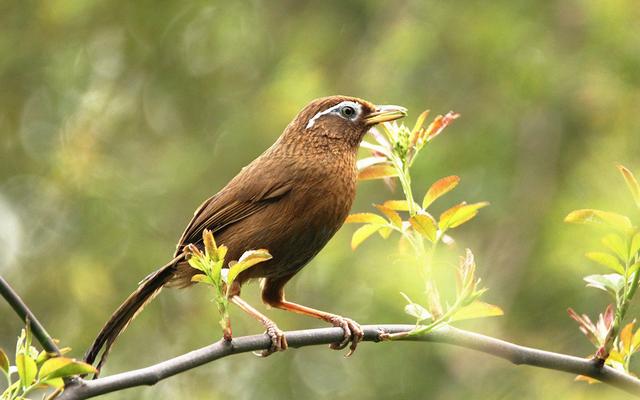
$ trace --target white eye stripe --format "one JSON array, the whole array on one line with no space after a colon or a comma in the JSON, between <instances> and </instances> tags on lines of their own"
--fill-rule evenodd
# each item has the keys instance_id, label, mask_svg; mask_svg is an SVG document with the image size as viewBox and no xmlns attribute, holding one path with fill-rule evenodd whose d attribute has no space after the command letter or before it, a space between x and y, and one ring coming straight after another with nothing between
<instances>
[{"instance_id":1,"label":"white eye stripe","mask_svg":"<svg viewBox=\"0 0 640 400\"><path fill-rule=\"evenodd\" d=\"M312 117L308 122L306 126L306 129L313 127L317 119L318 119L324 115L334 113L339 113L339 110L344 106L350 106L357 112L353 118L353 119L357 118L362 112L362 108L361 104L351 101L344 101L336 105L325 110L319 112Z\"/></svg>"}]
</instances>

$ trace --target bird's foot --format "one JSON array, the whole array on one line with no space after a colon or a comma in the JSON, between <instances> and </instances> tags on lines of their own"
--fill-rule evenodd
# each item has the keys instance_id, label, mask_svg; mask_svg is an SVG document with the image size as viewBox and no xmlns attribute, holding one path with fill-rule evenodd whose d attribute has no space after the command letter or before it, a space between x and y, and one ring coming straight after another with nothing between
<instances>
[{"instance_id":1,"label":"bird's foot","mask_svg":"<svg viewBox=\"0 0 640 400\"><path fill-rule=\"evenodd\" d=\"M342 316L334 315L327 320L335 326L342 328L344 332L343 340L339 342L331 344L329 348L336 350L344 349L350 343L349 350L345 357L351 356L356 349L357 345L363 339L364 333L359 324L351 319Z\"/></svg>"},{"instance_id":2,"label":"bird's foot","mask_svg":"<svg viewBox=\"0 0 640 400\"><path fill-rule=\"evenodd\" d=\"M283 351L287 349L288 345L283 331L279 329L275 323L269 320L265 325L267 329L265 333L270 337L271 341L271 347L268 349L258 353L253 353L261 357L266 357L274 353L279 351Z\"/></svg>"}]
</instances>

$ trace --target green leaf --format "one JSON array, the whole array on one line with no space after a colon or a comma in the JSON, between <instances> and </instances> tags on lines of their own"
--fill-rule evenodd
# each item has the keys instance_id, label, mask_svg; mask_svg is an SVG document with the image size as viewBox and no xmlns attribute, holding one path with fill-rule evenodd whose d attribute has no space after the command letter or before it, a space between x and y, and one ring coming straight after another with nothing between
<instances>
[{"instance_id":1,"label":"green leaf","mask_svg":"<svg viewBox=\"0 0 640 400\"><path fill-rule=\"evenodd\" d=\"M625 167L619 164L617 167L621 172L626 183L638 208L640 208L640 185L636 179L631 171Z\"/></svg>"},{"instance_id":2,"label":"green leaf","mask_svg":"<svg viewBox=\"0 0 640 400\"><path fill-rule=\"evenodd\" d=\"M459 226L475 217L480 209L489 205L489 202L482 202L470 204L464 202L452 207L441 214L439 221L439 228L444 231L450 228L454 228Z\"/></svg>"},{"instance_id":3,"label":"green leaf","mask_svg":"<svg viewBox=\"0 0 640 400\"><path fill-rule=\"evenodd\" d=\"M409 314L417 319L417 323L432 318L432 314L427 310L419 304L415 303L404 293L400 291L400 293L408 303L404 309L405 313Z\"/></svg>"},{"instance_id":4,"label":"green leaf","mask_svg":"<svg viewBox=\"0 0 640 400\"><path fill-rule=\"evenodd\" d=\"M640 232L637 232L633 237L631 241L629 258L632 258L636 256L640 250Z\"/></svg>"},{"instance_id":5,"label":"green leaf","mask_svg":"<svg viewBox=\"0 0 640 400\"><path fill-rule=\"evenodd\" d=\"M612 233L613 234L609 234L602 238L602 243L616 255L625 262L629 259L628 249L624 239L620 236Z\"/></svg>"},{"instance_id":6,"label":"green leaf","mask_svg":"<svg viewBox=\"0 0 640 400\"><path fill-rule=\"evenodd\" d=\"M379 215L371 213L357 213L349 215L345 221L345 223L366 223L371 224L386 225L387 221Z\"/></svg>"},{"instance_id":7,"label":"green leaf","mask_svg":"<svg viewBox=\"0 0 640 400\"><path fill-rule=\"evenodd\" d=\"M0 370L1 370L6 374L10 373L9 372L10 363L7 355L4 350L0 347Z\"/></svg>"},{"instance_id":8,"label":"green leaf","mask_svg":"<svg viewBox=\"0 0 640 400\"><path fill-rule=\"evenodd\" d=\"M387 239L391 234L393 232L392 228L388 227L383 227L379 229L378 233L383 239Z\"/></svg>"},{"instance_id":9,"label":"green leaf","mask_svg":"<svg viewBox=\"0 0 640 400\"><path fill-rule=\"evenodd\" d=\"M460 180L459 176L447 176L436 181L428 190L425 195L423 199L422 206L423 209L427 209L435 200L447 193L453 189L457 186Z\"/></svg>"},{"instance_id":10,"label":"green leaf","mask_svg":"<svg viewBox=\"0 0 640 400\"><path fill-rule=\"evenodd\" d=\"M402 227L402 219L398 213L394 210L383 205L375 205L375 207L387 217L391 223L393 225L397 227Z\"/></svg>"},{"instance_id":11,"label":"green leaf","mask_svg":"<svg viewBox=\"0 0 640 400\"><path fill-rule=\"evenodd\" d=\"M197 283L201 283L213 286L216 286L211 281L207 275L203 274L197 274L191 277L191 282Z\"/></svg>"},{"instance_id":12,"label":"green leaf","mask_svg":"<svg viewBox=\"0 0 640 400\"><path fill-rule=\"evenodd\" d=\"M635 263L629 267L627 272L627 276L631 276L634 273L640 269L640 261Z\"/></svg>"},{"instance_id":13,"label":"green leaf","mask_svg":"<svg viewBox=\"0 0 640 400\"><path fill-rule=\"evenodd\" d=\"M615 296L624 286L624 277L619 274L607 274L603 275L590 275L583 278L587 283L587 286L597 288L601 290L607 291Z\"/></svg>"},{"instance_id":14,"label":"green leaf","mask_svg":"<svg viewBox=\"0 0 640 400\"><path fill-rule=\"evenodd\" d=\"M414 230L432 242L432 243L436 241L437 237L437 224L434 218L429 214L424 211L409 218L409 221Z\"/></svg>"},{"instance_id":15,"label":"green leaf","mask_svg":"<svg viewBox=\"0 0 640 400\"><path fill-rule=\"evenodd\" d=\"M359 171L358 176L358 180L369 180L380 179L388 177L393 177L398 176L398 172L396 170L392 165L388 164L378 164L374 165L371 165Z\"/></svg>"},{"instance_id":16,"label":"green leaf","mask_svg":"<svg viewBox=\"0 0 640 400\"><path fill-rule=\"evenodd\" d=\"M29 356L22 352L16 355L16 365L20 379L20 383L23 388L30 386L33 383L37 373L37 366L35 360Z\"/></svg>"},{"instance_id":17,"label":"green leaf","mask_svg":"<svg viewBox=\"0 0 640 400\"><path fill-rule=\"evenodd\" d=\"M596 226L608 226L623 232L628 233L633 228L631 222L628 217L616 213L593 209L581 209L570 212L565 218L564 222L575 223L588 224Z\"/></svg>"},{"instance_id":18,"label":"green leaf","mask_svg":"<svg viewBox=\"0 0 640 400\"><path fill-rule=\"evenodd\" d=\"M623 265L619 261L616 257L610 254L602 252L586 252L586 257L593 261L598 263L611 269L620 274L625 275L625 269Z\"/></svg>"},{"instance_id":19,"label":"green leaf","mask_svg":"<svg viewBox=\"0 0 640 400\"><path fill-rule=\"evenodd\" d=\"M503 310L498 306L479 301L475 301L467 306L461 308L452 315L451 322L456 321L475 318L479 318L496 316L500 316L504 314Z\"/></svg>"},{"instance_id":20,"label":"green leaf","mask_svg":"<svg viewBox=\"0 0 640 400\"><path fill-rule=\"evenodd\" d=\"M404 309L405 313L414 317L417 319L418 323L432 318L432 315L422 306L416 303L411 303L406 305L405 305Z\"/></svg>"},{"instance_id":21,"label":"green leaf","mask_svg":"<svg viewBox=\"0 0 640 400\"><path fill-rule=\"evenodd\" d=\"M368 224L360 227L354 232L352 237L351 244L351 248L354 250L365 240L370 236L378 231L381 227L380 225Z\"/></svg>"},{"instance_id":22,"label":"green leaf","mask_svg":"<svg viewBox=\"0 0 640 400\"><path fill-rule=\"evenodd\" d=\"M39 380L49 380L83 374L96 373L97 369L87 363L64 357L54 357L46 361L42 366L39 373Z\"/></svg>"},{"instance_id":23,"label":"green leaf","mask_svg":"<svg viewBox=\"0 0 640 400\"><path fill-rule=\"evenodd\" d=\"M64 382L63 378L55 378L53 379L49 379L47 380L42 382L42 384L50 386L56 389L59 389L64 387Z\"/></svg>"},{"instance_id":24,"label":"green leaf","mask_svg":"<svg viewBox=\"0 0 640 400\"><path fill-rule=\"evenodd\" d=\"M230 285L240 273L259 263L269 260L272 258L271 254L265 249L259 249L257 250L251 250L244 252L236 264L230 266L228 275L227 279L227 283Z\"/></svg>"}]
</instances>

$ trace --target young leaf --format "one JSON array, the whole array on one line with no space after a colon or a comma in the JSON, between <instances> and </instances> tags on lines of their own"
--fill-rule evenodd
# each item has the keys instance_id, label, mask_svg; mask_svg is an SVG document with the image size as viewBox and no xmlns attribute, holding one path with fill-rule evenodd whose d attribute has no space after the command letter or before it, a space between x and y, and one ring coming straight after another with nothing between
<instances>
[{"instance_id":1,"label":"young leaf","mask_svg":"<svg viewBox=\"0 0 640 400\"><path fill-rule=\"evenodd\" d=\"M345 221L345 223L364 223L382 225L387 225L387 221L382 217L376 214L370 213L358 213L349 215Z\"/></svg>"},{"instance_id":2,"label":"young leaf","mask_svg":"<svg viewBox=\"0 0 640 400\"><path fill-rule=\"evenodd\" d=\"M489 205L489 202L482 202L470 204L466 204L464 202L452 207L441 214L439 221L439 227L442 231L459 226L475 217L480 209Z\"/></svg>"},{"instance_id":3,"label":"young leaf","mask_svg":"<svg viewBox=\"0 0 640 400\"><path fill-rule=\"evenodd\" d=\"M229 268L229 272L227 278L227 283L230 285L240 273L257 264L271 259L272 257L270 253L265 249L259 249L257 250L250 250L243 253L238 262Z\"/></svg>"},{"instance_id":4,"label":"young leaf","mask_svg":"<svg viewBox=\"0 0 640 400\"><path fill-rule=\"evenodd\" d=\"M623 166L619 164L618 168L622 174L625 181L627 185L638 208L640 208L640 185L630 170Z\"/></svg>"},{"instance_id":5,"label":"young leaf","mask_svg":"<svg viewBox=\"0 0 640 400\"><path fill-rule=\"evenodd\" d=\"M381 212L386 215L389 220L393 225L397 227L401 227L402 225L402 219L398 213L396 211L384 206L385 205L375 205L376 208Z\"/></svg>"},{"instance_id":6,"label":"young leaf","mask_svg":"<svg viewBox=\"0 0 640 400\"><path fill-rule=\"evenodd\" d=\"M383 227L378 230L378 234L384 239L386 239L390 236L393 231L392 228L388 227Z\"/></svg>"},{"instance_id":7,"label":"young leaf","mask_svg":"<svg viewBox=\"0 0 640 400\"><path fill-rule=\"evenodd\" d=\"M435 242L437 238L437 224L434 218L428 213L424 212L425 213L420 213L410 217L409 221L414 230L432 242Z\"/></svg>"},{"instance_id":8,"label":"young leaf","mask_svg":"<svg viewBox=\"0 0 640 400\"><path fill-rule=\"evenodd\" d=\"M409 204L407 200L388 200L383 203L383 206L396 211L409 211ZM419 209L419 207L417 203L412 204L414 205L413 209L415 210Z\"/></svg>"},{"instance_id":9,"label":"young leaf","mask_svg":"<svg viewBox=\"0 0 640 400\"><path fill-rule=\"evenodd\" d=\"M633 237L631 241L629 258L632 258L636 256L640 250L640 232L637 232Z\"/></svg>"},{"instance_id":10,"label":"young leaf","mask_svg":"<svg viewBox=\"0 0 640 400\"><path fill-rule=\"evenodd\" d=\"M450 110L445 116L440 115L436 117L426 130L427 141L431 141L437 136L452 122L461 115Z\"/></svg>"},{"instance_id":11,"label":"young leaf","mask_svg":"<svg viewBox=\"0 0 640 400\"><path fill-rule=\"evenodd\" d=\"M94 367L86 363L65 357L55 357L46 361L42 366L39 373L40 380L49 380L77 375L92 373L96 373L98 371Z\"/></svg>"},{"instance_id":12,"label":"young leaf","mask_svg":"<svg viewBox=\"0 0 640 400\"><path fill-rule=\"evenodd\" d=\"M625 268L621 264L617 258L607 253L599 252L586 252L586 257L593 261L598 263L609 268L622 275L626 274L625 273Z\"/></svg>"},{"instance_id":13,"label":"young leaf","mask_svg":"<svg viewBox=\"0 0 640 400\"><path fill-rule=\"evenodd\" d=\"M635 320L629 323L620 331L619 338L622 345L623 355L630 355L632 349L633 335L633 329L635 324Z\"/></svg>"},{"instance_id":14,"label":"young leaf","mask_svg":"<svg viewBox=\"0 0 640 400\"><path fill-rule=\"evenodd\" d=\"M573 211L566 216L564 222L575 223L589 224L597 226L605 225L621 231L627 233L633 228L631 222L628 217L616 213L603 211L594 209L582 209Z\"/></svg>"},{"instance_id":15,"label":"young leaf","mask_svg":"<svg viewBox=\"0 0 640 400\"><path fill-rule=\"evenodd\" d=\"M607 235L602 239L602 243L608 248L617 256L622 260L626 262L629 257L628 253L628 249L624 239L618 235L613 233Z\"/></svg>"},{"instance_id":16,"label":"young leaf","mask_svg":"<svg viewBox=\"0 0 640 400\"><path fill-rule=\"evenodd\" d=\"M475 301L467 306L461 308L452 315L451 322L456 321L475 318L479 318L495 316L500 316L504 314L501 308L497 306L483 302L479 301Z\"/></svg>"},{"instance_id":17,"label":"young leaf","mask_svg":"<svg viewBox=\"0 0 640 400\"><path fill-rule=\"evenodd\" d=\"M4 350L0 347L0 370L1 370L6 374L8 374L10 365L8 357Z\"/></svg>"},{"instance_id":18,"label":"young leaf","mask_svg":"<svg viewBox=\"0 0 640 400\"><path fill-rule=\"evenodd\" d=\"M204 274L197 274L193 276L192 275L191 282L200 283L211 285L213 285L214 284L210 281L208 276Z\"/></svg>"},{"instance_id":19,"label":"young leaf","mask_svg":"<svg viewBox=\"0 0 640 400\"><path fill-rule=\"evenodd\" d=\"M429 188L424 197L422 204L422 208L426 209L437 199L450 191L455 188L458 184L461 179L457 176L448 176L438 180Z\"/></svg>"},{"instance_id":20,"label":"young leaf","mask_svg":"<svg viewBox=\"0 0 640 400\"><path fill-rule=\"evenodd\" d=\"M365 240L370 236L378 231L382 226L378 225L371 224L367 224L360 227L354 232L352 237L351 244L352 249L354 250Z\"/></svg>"},{"instance_id":21,"label":"young leaf","mask_svg":"<svg viewBox=\"0 0 640 400\"><path fill-rule=\"evenodd\" d=\"M45 386L46 385L50 386L56 389L60 389L64 387L64 380L61 378L55 378L53 379L49 379L42 382Z\"/></svg>"},{"instance_id":22,"label":"young leaf","mask_svg":"<svg viewBox=\"0 0 640 400\"><path fill-rule=\"evenodd\" d=\"M425 308L420 305L416 303L412 303L405 305L404 311L409 315L415 317L418 323L428 319L432 319L432 316Z\"/></svg>"},{"instance_id":23,"label":"young leaf","mask_svg":"<svg viewBox=\"0 0 640 400\"><path fill-rule=\"evenodd\" d=\"M388 177L393 177L398 176L398 172L396 170L392 165L386 164L376 164L365 168L358 173L358 180L369 180L380 179Z\"/></svg>"},{"instance_id":24,"label":"young leaf","mask_svg":"<svg viewBox=\"0 0 640 400\"><path fill-rule=\"evenodd\" d=\"M378 164L387 163L388 163L388 157L372 156L372 157L368 157L361 159L357 161L357 170L360 171L370 166Z\"/></svg>"},{"instance_id":25,"label":"young leaf","mask_svg":"<svg viewBox=\"0 0 640 400\"><path fill-rule=\"evenodd\" d=\"M583 278L587 283L587 286L597 288L609 292L615 296L624 286L624 277L619 274L606 274L604 275L590 275Z\"/></svg>"},{"instance_id":26,"label":"young leaf","mask_svg":"<svg viewBox=\"0 0 640 400\"><path fill-rule=\"evenodd\" d=\"M37 366L34 359L22 352L16 355L16 365L20 379L20 385L24 388L30 386L33 382L36 376L37 372Z\"/></svg>"}]
</instances>

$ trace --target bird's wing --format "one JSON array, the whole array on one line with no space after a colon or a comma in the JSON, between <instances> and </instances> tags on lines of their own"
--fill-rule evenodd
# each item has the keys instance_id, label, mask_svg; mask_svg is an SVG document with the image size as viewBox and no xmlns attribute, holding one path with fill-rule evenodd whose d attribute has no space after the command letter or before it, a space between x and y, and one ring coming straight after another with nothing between
<instances>
[{"instance_id":1,"label":"bird's wing","mask_svg":"<svg viewBox=\"0 0 640 400\"><path fill-rule=\"evenodd\" d=\"M277 201L288 194L292 187L290 178L289 180L284 173L278 176L265 176L265 170L260 174L250 173L255 171L244 171L233 180L221 191L204 202L196 211L192 219L183 233L178 244L175 256L181 253L186 244L202 242L202 231L207 228L214 233L257 212L273 202Z\"/></svg>"}]
</instances>

